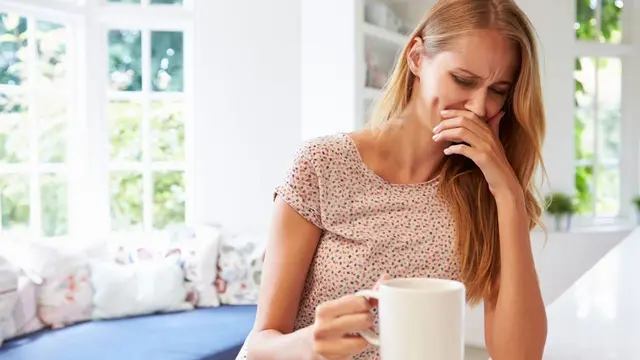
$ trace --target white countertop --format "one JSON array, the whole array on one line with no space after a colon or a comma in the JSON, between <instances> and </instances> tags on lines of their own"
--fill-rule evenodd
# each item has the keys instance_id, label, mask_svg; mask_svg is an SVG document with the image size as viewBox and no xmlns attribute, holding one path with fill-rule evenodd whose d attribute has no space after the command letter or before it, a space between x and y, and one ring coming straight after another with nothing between
<instances>
[{"instance_id":1,"label":"white countertop","mask_svg":"<svg viewBox=\"0 0 640 360\"><path fill-rule=\"evenodd\" d=\"M636 229L608 253L593 267L547 308L548 322L548 336L544 360L640 360L640 229ZM580 248L575 248L576 253L580 252Z\"/></svg>"}]
</instances>

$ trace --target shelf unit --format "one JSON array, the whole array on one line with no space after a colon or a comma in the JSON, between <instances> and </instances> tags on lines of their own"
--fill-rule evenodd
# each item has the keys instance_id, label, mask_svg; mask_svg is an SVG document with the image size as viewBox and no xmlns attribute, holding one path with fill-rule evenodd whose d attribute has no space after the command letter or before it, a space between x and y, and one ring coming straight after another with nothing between
<instances>
[{"instance_id":1,"label":"shelf unit","mask_svg":"<svg viewBox=\"0 0 640 360\"><path fill-rule=\"evenodd\" d=\"M366 21L365 11L368 1L375 1L386 4L403 22L406 28L411 28L419 19L412 18L425 12L433 0L355 0L351 1L339 0L302 0L302 30L301 34L302 48L302 92L301 96L302 112L302 138L306 139L338 132L348 132L360 129L365 125L372 103L380 96L379 89L392 69L398 54L409 40L408 36ZM378 64L380 79L372 84L366 61L373 60Z\"/></svg>"},{"instance_id":2,"label":"shelf unit","mask_svg":"<svg viewBox=\"0 0 640 360\"><path fill-rule=\"evenodd\" d=\"M357 50L357 58L365 78L358 78L355 86L359 87L356 91L357 97L355 129L359 129L365 126L371 108L380 95L380 89L385 81L378 81L374 84L370 78L372 69L368 68L368 63L375 62L378 68L379 76L388 77L394 66L400 52L409 40L408 36L398 31L391 30L367 21L366 13L369 0L362 0L357 2L359 7L357 17L356 34L359 38ZM407 21L393 8L394 2L375 0L386 5L390 10L404 22Z\"/></svg>"},{"instance_id":3,"label":"shelf unit","mask_svg":"<svg viewBox=\"0 0 640 360\"><path fill-rule=\"evenodd\" d=\"M399 53L408 41L408 36L401 34L367 22L363 18L361 34L362 38L361 56L362 66L365 70L365 79L359 79L358 85L363 87L357 92L360 93L359 107L356 117L356 129L362 128L366 123L371 108L374 102L380 95L379 84L374 85L367 82L367 75L369 71L367 64L367 58L377 58L381 66L380 71L384 73L387 77L391 71Z\"/></svg>"}]
</instances>

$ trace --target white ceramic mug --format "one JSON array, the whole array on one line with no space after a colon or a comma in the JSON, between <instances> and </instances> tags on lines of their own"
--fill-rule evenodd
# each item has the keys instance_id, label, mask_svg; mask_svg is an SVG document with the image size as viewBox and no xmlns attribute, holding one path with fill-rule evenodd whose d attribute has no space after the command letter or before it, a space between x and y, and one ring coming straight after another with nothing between
<instances>
[{"instance_id":1,"label":"white ceramic mug","mask_svg":"<svg viewBox=\"0 0 640 360\"><path fill-rule=\"evenodd\" d=\"M379 290L365 290L357 292L357 295L378 300L379 325L379 335L370 330L361 332L361 336L373 345L380 346L381 360L464 360L464 340L465 288L463 284L457 281L425 278L390 279L380 283Z\"/></svg>"}]
</instances>

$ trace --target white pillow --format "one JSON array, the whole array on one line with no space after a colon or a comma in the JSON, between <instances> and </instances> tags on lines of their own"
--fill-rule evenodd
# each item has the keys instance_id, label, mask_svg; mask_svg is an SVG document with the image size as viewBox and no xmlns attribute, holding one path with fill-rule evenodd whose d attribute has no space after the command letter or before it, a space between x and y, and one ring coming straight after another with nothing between
<instances>
[{"instance_id":1,"label":"white pillow","mask_svg":"<svg viewBox=\"0 0 640 360\"><path fill-rule=\"evenodd\" d=\"M219 246L220 232L218 228L207 226L199 226L194 229L194 234L192 238L185 237L174 240L169 246L167 256L171 257L171 254L176 254L182 266L187 284L192 296L196 298L194 302L197 307L216 307L220 305L218 294L215 286L215 282L217 274L218 250Z\"/></svg>"},{"instance_id":2,"label":"white pillow","mask_svg":"<svg viewBox=\"0 0 640 360\"><path fill-rule=\"evenodd\" d=\"M115 318L159 312L167 312L193 309L192 305L186 302L186 291L182 269L174 260L169 258L124 265L109 262L99 261L91 262L91 282L94 290L93 305L94 305L92 318L97 319Z\"/></svg>"}]
</instances>

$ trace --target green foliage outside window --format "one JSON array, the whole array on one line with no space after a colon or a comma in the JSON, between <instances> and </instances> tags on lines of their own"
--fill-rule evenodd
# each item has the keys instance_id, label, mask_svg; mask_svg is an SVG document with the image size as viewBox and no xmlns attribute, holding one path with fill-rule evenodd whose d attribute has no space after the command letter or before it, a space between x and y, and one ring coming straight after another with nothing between
<instances>
[{"instance_id":1,"label":"green foliage outside window","mask_svg":"<svg viewBox=\"0 0 640 360\"><path fill-rule=\"evenodd\" d=\"M597 41L607 43L620 43L622 36L621 20L622 10L622 0L602 0L602 11L599 33L596 28L596 12L591 6L594 0L577 0L576 37L578 41ZM587 213L592 212L592 191L590 183L593 178L593 166L588 165L577 167L575 175L575 185L578 213ZM585 128L585 121L576 114L574 121L575 156L577 160L583 160L592 159L593 154L586 152L582 143L582 135ZM575 90L576 96L585 92L583 84L575 78ZM582 67L578 58L575 63L575 70L580 71ZM598 61L598 67L604 66L606 62Z\"/></svg>"}]
</instances>

